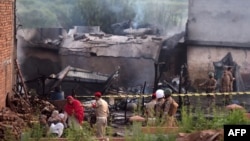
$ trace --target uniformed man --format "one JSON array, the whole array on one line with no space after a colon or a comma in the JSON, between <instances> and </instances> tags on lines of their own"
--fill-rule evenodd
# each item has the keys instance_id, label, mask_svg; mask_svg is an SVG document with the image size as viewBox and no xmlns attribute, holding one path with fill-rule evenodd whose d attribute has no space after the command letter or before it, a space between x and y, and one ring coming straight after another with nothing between
<instances>
[{"instance_id":1,"label":"uniformed man","mask_svg":"<svg viewBox=\"0 0 250 141\"><path fill-rule=\"evenodd\" d=\"M175 116L179 105L177 103L171 96L172 92L172 90L168 88L167 87L164 91L165 97L165 101L163 107L163 119L166 119L164 120L163 121L163 125L166 126L171 127L176 126L176 120Z\"/></svg>"},{"instance_id":2,"label":"uniformed man","mask_svg":"<svg viewBox=\"0 0 250 141\"><path fill-rule=\"evenodd\" d=\"M230 77L227 72L227 70L225 70L224 69L223 74L221 78L221 92L230 92Z\"/></svg>"},{"instance_id":3,"label":"uniformed man","mask_svg":"<svg viewBox=\"0 0 250 141\"><path fill-rule=\"evenodd\" d=\"M105 100L101 98L101 92L95 92L94 94L96 102L92 104L92 107L95 108L96 120L96 136L99 138L104 138L104 137L106 133L107 122L107 118L109 114L109 111L108 104Z\"/></svg>"},{"instance_id":4,"label":"uniformed man","mask_svg":"<svg viewBox=\"0 0 250 141\"><path fill-rule=\"evenodd\" d=\"M157 123L158 124L163 120L161 119L163 114L163 108L162 108L165 101L164 97L165 97L164 91L163 89L159 89L157 90L156 91L156 95L157 101L155 107L155 112Z\"/></svg>"},{"instance_id":5,"label":"uniformed man","mask_svg":"<svg viewBox=\"0 0 250 141\"><path fill-rule=\"evenodd\" d=\"M235 79L232 74L231 69L231 67L228 67L228 68L224 70L221 80L221 92L232 92L233 90L233 82ZM230 100L230 95L224 95L225 104L229 104Z\"/></svg>"},{"instance_id":6,"label":"uniformed man","mask_svg":"<svg viewBox=\"0 0 250 141\"><path fill-rule=\"evenodd\" d=\"M214 73L213 72L209 72L208 75L209 78L204 82L198 85L200 86L204 86L206 91L206 93L210 93L212 94L207 96L208 100L208 106L212 106L210 105L215 104L215 95L211 93L214 93L216 89L217 81L214 77Z\"/></svg>"},{"instance_id":7,"label":"uniformed man","mask_svg":"<svg viewBox=\"0 0 250 141\"><path fill-rule=\"evenodd\" d=\"M230 87L229 85L230 89L230 92L234 91L233 90L233 82L235 79L233 75L232 68L233 67L228 67L227 70L227 74L229 75L230 79Z\"/></svg>"},{"instance_id":8,"label":"uniformed man","mask_svg":"<svg viewBox=\"0 0 250 141\"><path fill-rule=\"evenodd\" d=\"M155 115L155 108L154 110L156 103L156 93L153 93L152 96L152 98L150 102L146 104L146 111L145 109L146 115L146 121L147 125L151 126L155 125L156 120Z\"/></svg>"}]
</instances>

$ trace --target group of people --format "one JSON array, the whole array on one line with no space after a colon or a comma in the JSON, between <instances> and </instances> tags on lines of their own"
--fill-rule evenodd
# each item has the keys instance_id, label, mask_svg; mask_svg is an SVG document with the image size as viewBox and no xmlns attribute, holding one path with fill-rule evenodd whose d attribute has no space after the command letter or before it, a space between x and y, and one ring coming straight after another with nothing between
<instances>
[{"instance_id":1,"label":"group of people","mask_svg":"<svg viewBox=\"0 0 250 141\"><path fill-rule=\"evenodd\" d=\"M75 130L81 130L82 128L83 123L84 119L84 106L80 101L76 99L72 96L67 96L66 101L67 99L67 101L62 112L60 114L58 110L54 110L49 117L44 114L43 113L40 117L40 122L43 126L47 135L54 134L58 137L61 137L65 128L71 128ZM91 104L91 107L95 109L96 119L96 137L101 138L105 137L107 122L107 118L109 114L109 110L107 102L103 99L100 97L102 96L101 92L95 92L94 94L95 98L95 102Z\"/></svg>"},{"instance_id":2,"label":"group of people","mask_svg":"<svg viewBox=\"0 0 250 141\"><path fill-rule=\"evenodd\" d=\"M153 126L158 125L167 126L171 127L176 126L176 121L175 116L179 105L178 104L171 96L172 92L172 90L168 88L164 89L160 89L156 90L156 92L152 94L152 98L150 102L146 104L146 108L145 112L146 118L146 122L148 126Z\"/></svg>"},{"instance_id":3,"label":"group of people","mask_svg":"<svg viewBox=\"0 0 250 141\"><path fill-rule=\"evenodd\" d=\"M57 137L61 137L63 133L64 129L66 126L66 124L64 120L65 117L63 113L59 113L59 111L58 110L54 110L48 118L47 115L43 114L40 117L40 123L42 126L44 133L44 135L49 136L47 135L52 135L52 134L56 136Z\"/></svg>"},{"instance_id":4,"label":"group of people","mask_svg":"<svg viewBox=\"0 0 250 141\"><path fill-rule=\"evenodd\" d=\"M146 104L145 111L147 125L151 125L153 126L158 124L166 126L175 126L175 115L177 111L178 106L179 106L177 102L171 97L172 91L171 89L167 88L165 89L160 89L156 90L156 92L152 94L152 98L150 102ZM199 84L199 86L204 86L205 88L206 93L210 93L207 96L208 100L207 101L207 106L209 107L214 104L215 104L215 97L214 93L216 92L217 88L217 80L216 80L213 72L209 72L211 73L208 73L208 79L202 83ZM231 67L227 67L223 72L223 74L220 80L220 86L219 91L224 93L227 92L232 92L233 90L233 83L235 79L232 72L232 68ZM224 100L225 104L229 104L230 99L230 95L224 95Z\"/></svg>"},{"instance_id":5,"label":"group of people","mask_svg":"<svg viewBox=\"0 0 250 141\"><path fill-rule=\"evenodd\" d=\"M216 95L212 94L216 92L217 84L217 80L216 80L213 72L210 72L208 75L209 78L204 82L199 84L199 86L204 86L206 91L206 93L210 93L211 94L207 96L208 98L208 106L215 104L215 96ZM232 72L232 68L231 67L227 67L223 72L223 74L220 80L221 80L220 85L219 91L224 93L227 92L232 92L233 90L233 83L235 79L233 76ZM229 104L230 100L230 96L228 95L224 95L224 100L225 104Z\"/></svg>"}]
</instances>

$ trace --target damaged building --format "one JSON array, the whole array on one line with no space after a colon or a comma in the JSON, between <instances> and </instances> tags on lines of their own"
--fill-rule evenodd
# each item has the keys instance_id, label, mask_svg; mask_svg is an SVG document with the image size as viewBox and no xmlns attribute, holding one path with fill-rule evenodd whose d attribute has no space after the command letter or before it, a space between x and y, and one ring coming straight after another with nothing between
<instances>
[{"instance_id":1,"label":"damaged building","mask_svg":"<svg viewBox=\"0 0 250 141\"><path fill-rule=\"evenodd\" d=\"M228 66L232 66L236 80L234 86L234 91L245 91L250 89L249 67L249 45L247 37L248 33L246 22L248 12L240 12L233 6L234 2L228 3L222 7L218 7L224 2L212 1L203 1L189 0L189 8L188 19L185 32L181 32L171 36L161 36L157 29L148 27L135 29L130 27L128 21L125 26L119 26L122 24L115 24L111 26L119 25L118 35L105 34L101 31L99 26L77 26L68 30L61 28L33 29L22 29L18 31L18 58L21 63L21 67L28 85L32 88L41 87L41 83L47 79L51 79L50 75L59 73L68 66L78 69L83 69L88 71L106 76L107 80L119 69L119 74L109 87L124 91L131 91L135 93L141 92L146 82L146 93L150 93L156 86L156 82L165 80L169 82L173 79L180 76L183 66L187 66L187 71L195 91L199 89L197 84L204 80L207 76L208 72L213 71L217 80L220 80L223 69ZM102 87L95 87L98 89L93 89L83 83L86 79L86 74L81 74L71 80L70 84L63 80L62 87L67 94L72 93L72 90L81 95L89 94L93 91L106 89L103 85L109 82L101 83ZM243 2L236 5L247 5L249 2ZM81 83L78 83L78 78L82 78ZM97 81L99 78L92 78ZM119 29L123 27L127 29ZM48 92L51 88L45 91Z\"/></svg>"},{"instance_id":2,"label":"damaged building","mask_svg":"<svg viewBox=\"0 0 250 141\"><path fill-rule=\"evenodd\" d=\"M186 36L185 40L187 47L187 60L188 68L190 73L190 77L195 85L197 86L201 79L206 78L209 71L215 72L215 76L219 81L224 67L228 66L232 66L234 71L234 75L236 78L234 85L234 91L245 91L250 90L250 61L249 25L249 6L250 2L242 0L238 1L231 0L227 1L209 0L211 1L203 0L189 0L189 7L188 20L186 28Z\"/></svg>"},{"instance_id":3,"label":"damaged building","mask_svg":"<svg viewBox=\"0 0 250 141\"><path fill-rule=\"evenodd\" d=\"M40 82L46 79L51 79L51 74L56 74L68 66L75 68L87 70L96 73L105 75L109 77L119 69L119 73L115 80L113 80L109 87L119 89L119 91L128 91L136 93L140 93L144 85L147 84L145 89L147 93L151 93L154 86L156 73L155 72L156 68L155 65L159 63L160 53L163 47L166 49L170 49L177 45L179 40L184 36L183 32L178 39L172 38L170 43L168 36L161 36L153 34L150 28L131 29L131 28L123 30L126 35L116 35L106 34L101 31L98 26L91 27L85 26L75 26L73 29L67 30L60 28L38 29L22 29L18 31L18 57L20 61L22 70L28 85L32 88L37 88ZM101 90L106 89L101 87L94 89L89 86L84 81L78 82L79 78L85 78L85 73L71 79L71 83L66 83L70 81L62 80L62 88L66 94L72 93L72 90L79 95L88 95L97 90ZM107 80L105 84L110 83ZM173 54L169 54L170 57Z\"/></svg>"}]
</instances>

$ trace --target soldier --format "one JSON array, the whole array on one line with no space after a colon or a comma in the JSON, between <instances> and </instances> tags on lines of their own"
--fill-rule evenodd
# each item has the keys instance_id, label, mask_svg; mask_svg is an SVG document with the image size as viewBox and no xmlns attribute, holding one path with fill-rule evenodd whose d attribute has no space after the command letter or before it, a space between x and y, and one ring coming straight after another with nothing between
<instances>
[{"instance_id":1,"label":"soldier","mask_svg":"<svg viewBox=\"0 0 250 141\"><path fill-rule=\"evenodd\" d=\"M165 101L164 96L165 96L164 91L163 89L160 89L156 90L156 95L157 101L155 105L155 112L157 123L160 123L161 121L161 120L163 113L163 108L162 108Z\"/></svg>"},{"instance_id":2,"label":"soldier","mask_svg":"<svg viewBox=\"0 0 250 141\"><path fill-rule=\"evenodd\" d=\"M168 88L164 90L165 97L165 101L163 107L163 119L166 119L162 121L164 126L169 126L171 127L176 126L176 122L175 115L177 111L179 105L177 104L175 100L171 97L172 91L172 90Z\"/></svg>"},{"instance_id":3,"label":"soldier","mask_svg":"<svg viewBox=\"0 0 250 141\"><path fill-rule=\"evenodd\" d=\"M231 67L228 67L228 68L224 70L221 80L221 92L232 92L233 90L233 82L235 78L233 76L231 71ZM229 104L230 98L230 96L228 95L224 95L224 98L225 104Z\"/></svg>"},{"instance_id":4,"label":"soldier","mask_svg":"<svg viewBox=\"0 0 250 141\"><path fill-rule=\"evenodd\" d=\"M217 82L218 81L214 78L214 74L215 73L211 72L208 74L209 78L210 79L208 79L204 82L198 85L200 86L204 86L206 91L206 93L214 93L216 88ZM207 95L208 101L208 103L207 103L210 108L211 103L212 104L215 104L215 95L213 94L209 95Z\"/></svg>"},{"instance_id":5,"label":"soldier","mask_svg":"<svg viewBox=\"0 0 250 141\"><path fill-rule=\"evenodd\" d=\"M146 114L146 121L147 125L151 126L152 124L152 126L155 125L156 120L155 115L155 110L154 110L156 103L156 93L153 93L152 96L152 100L148 103L146 105L146 112L145 110Z\"/></svg>"},{"instance_id":6,"label":"soldier","mask_svg":"<svg viewBox=\"0 0 250 141\"><path fill-rule=\"evenodd\" d=\"M104 138L105 134L106 134L107 120L108 114L109 116L109 111L108 104L105 100L101 98L101 92L95 92L94 94L96 102L92 104L92 107L95 108L96 118L96 132L97 130L96 136L99 138Z\"/></svg>"},{"instance_id":7,"label":"soldier","mask_svg":"<svg viewBox=\"0 0 250 141\"><path fill-rule=\"evenodd\" d=\"M221 80L221 92L229 92L230 90L230 78L227 72L227 70L224 70L223 73Z\"/></svg>"},{"instance_id":8,"label":"soldier","mask_svg":"<svg viewBox=\"0 0 250 141\"><path fill-rule=\"evenodd\" d=\"M233 76L232 72L232 68L230 67L228 67L227 70L227 72L230 78L230 84L229 89L230 87L230 92L233 92L233 82L235 79Z\"/></svg>"}]
</instances>

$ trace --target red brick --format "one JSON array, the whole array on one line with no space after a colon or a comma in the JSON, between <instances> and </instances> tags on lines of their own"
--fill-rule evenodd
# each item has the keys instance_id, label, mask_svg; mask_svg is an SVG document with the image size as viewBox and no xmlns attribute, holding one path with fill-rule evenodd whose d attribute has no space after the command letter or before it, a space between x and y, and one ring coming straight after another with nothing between
<instances>
[{"instance_id":1,"label":"red brick","mask_svg":"<svg viewBox=\"0 0 250 141\"><path fill-rule=\"evenodd\" d=\"M12 74L13 70L13 63L5 63L11 58L13 58L13 54L12 54L14 46L13 41L13 36L14 38L13 31L13 23L14 25L13 16L14 14L12 10L13 10L13 1L11 0L1 0L0 3L0 19L1 17L0 26L0 47L1 45L0 54L1 54L0 61L0 108L3 107L5 107L5 101L7 93L11 93L12 91L13 82L12 78L13 78Z\"/></svg>"}]
</instances>

